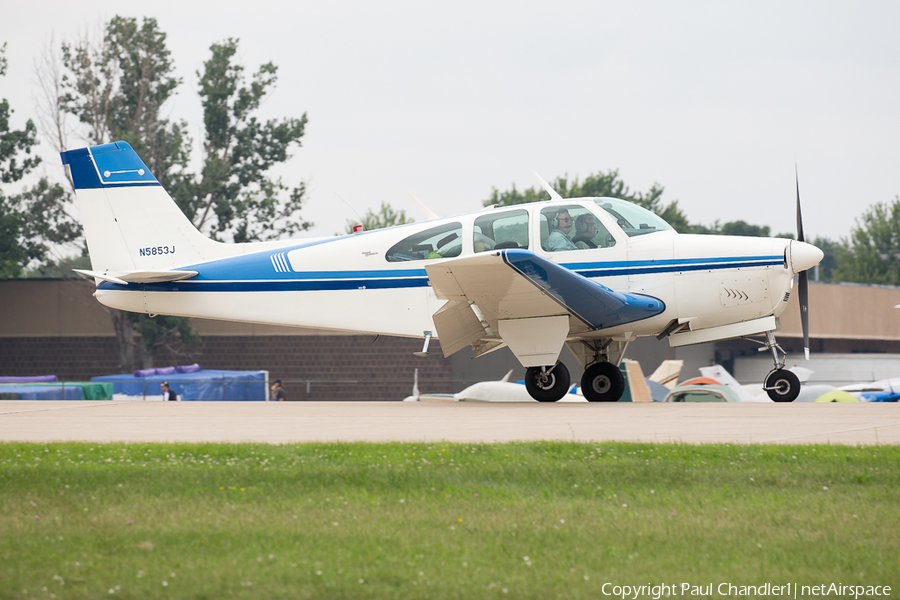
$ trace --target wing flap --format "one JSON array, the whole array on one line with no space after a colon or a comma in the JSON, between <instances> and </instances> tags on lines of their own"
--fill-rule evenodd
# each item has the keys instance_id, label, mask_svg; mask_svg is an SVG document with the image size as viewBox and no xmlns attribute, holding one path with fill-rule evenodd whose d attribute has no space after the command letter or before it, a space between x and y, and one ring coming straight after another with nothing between
<instances>
[{"instance_id":1,"label":"wing flap","mask_svg":"<svg viewBox=\"0 0 900 600\"><path fill-rule=\"evenodd\" d=\"M485 336L485 330L480 320L466 301L451 301L446 304L432 316L437 330L444 356L448 357L467 346L475 344L478 340Z\"/></svg>"},{"instance_id":2,"label":"wing flap","mask_svg":"<svg viewBox=\"0 0 900 600\"><path fill-rule=\"evenodd\" d=\"M431 284L437 296L455 302L465 302L477 305L491 329L497 332L499 320L506 319L564 315L568 312L544 292L525 279L502 260L501 252L488 252L450 260L426 267ZM439 336L444 336L438 327Z\"/></svg>"}]
</instances>

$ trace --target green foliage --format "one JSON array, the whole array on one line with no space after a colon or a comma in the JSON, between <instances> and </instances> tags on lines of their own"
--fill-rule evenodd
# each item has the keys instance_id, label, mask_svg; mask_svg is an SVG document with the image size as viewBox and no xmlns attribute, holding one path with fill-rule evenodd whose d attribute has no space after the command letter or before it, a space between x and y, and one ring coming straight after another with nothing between
<instances>
[{"instance_id":1,"label":"green foliage","mask_svg":"<svg viewBox=\"0 0 900 600\"><path fill-rule=\"evenodd\" d=\"M414 222L414 219L409 218L406 214L404 210L396 210L382 200L379 212L374 212L371 208L367 210L360 223L348 220L346 224L345 234L353 233L353 227L358 224L363 224L364 230L369 231Z\"/></svg>"},{"instance_id":2,"label":"green foliage","mask_svg":"<svg viewBox=\"0 0 900 600\"><path fill-rule=\"evenodd\" d=\"M721 226L717 220L713 225L708 227L700 226L694 226L693 233L743 236L760 237L770 237L770 228L766 226L751 225L742 220L728 222Z\"/></svg>"},{"instance_id":3,"label":"green foliage","mask_svg":"<svg viewBox=\"0 0 900 600\"><path fill-rule=\"evenodd\" d=\"M834 274L838 265L838 260L837 255L843 244L821 236L816 237L807 241L823 251L824 257L817 267L815 267L809 271L809 277L810 281L828 282L834 281Z\"/></svg>"},{"instance_id":4,"label":"green foliage","mask_svg":"<svg viewBox=\"0 0 900 600\"><path fill-rule=\"evenodd\" d=\"M273 119L262 123L253 115L277 81L277 68L272 62L261 65L249 83L245 81L243 66L235 62L239 40L230 39L211 45L212 56L197 74L200 79L200 95L203 103L205 131L204 149L205 159L201 177L191 198L179 197L182 207L200 229L210 229L216 237L230 230L235 242L273 239L308 229L312 224L298 219L305 191L303 183L291 190L280 180L266 175L271 168L288 160L290 147L299 146L307 120L306 113L300 118Z\"/></svg>"},{"instance_id":5,"label":"green foliage","mask_svg":"<svg viewBox=\"0 0 900 600\"><path fill-rule=\"evenodd\" d=\"M177 355L182 351L184 346L188 346L196 344L200 341L200 337L192 330L188 319L180 317L164 315L157 315L153 317L142 313L126 313L135 331L139 333L147 350L152 354L156 350L166 346L172 353Z\"/></svg>"},{"instance_id":6,"label":"green foliage","mask_svg":"<svg viewBox=\"0 0 900 600\"><path fill-rule=\"evenodd\" d=\"M26 269L23 277L30 278L63 278L69 276L73 269L78 269L91 270L91 262L89 256L85 254L75 255L64 256L58 259L50 260L32 268Z\"/></svg>"},{"instance_id":7,"label":"green foliage","mask_svg":"<svg viewBox=\"0 0 900 600\"><path fill-rule=\"evenodd\" d=\"M23 267L29 260L29 251L20 244L19 235L21 228L21 221L19 208L14 198L3 196L0 191L0 279L16 278L21 275Z\"/></svg>"},{"instance_id":8,"label":"green foliage","mask_svg":"<svg viewBox=\"0 0 900 600\"><path fill-rule=\"evenodd\" d=\"M605 173L600 171L585 178L583 182L576 178L570 183L567 176L560 176L548 183L564 198L610 197L624 199L652 211L661 217L680 233L708 234L770 237L770 227L749 224L741 220L721 224L717 221L709 226L690 223L676 200L665 204L662 198L664 188L656 183L646 192L632 192L626 184L620 179L618 170L613 169ZM494 188L489 198L483 202L484 206L498 205L503 206L548 200L548 194L540 187L528 188L520 192L513 184L510 190L500 191ZM790 234L781 233L774 237L794 237Z\"/></svg>"},{"instance_id":9,"label":"green foliage","mask_svg":"<svg viewBox=\"0 0 900 600\"><path fill-rule=\"evenodd\" d=\"M267 172L290 159L290 148L300 145L307 119L305 114L300 118L274 119L262 122L254 115L275 84L277 68L272 62L262 65L249 82L245 81L244 67L236 62L239 41L232 39L211 45L211 56L197 74L204 113L204 163L199 174L189 172L191 141L186 134L187 124L163 119L164 105L173 97L182 81L174 75L176 66L155 18L138 19L116 16L107 23L99 43L86 38L75 44L62 44L63 75L61 85L64 92L59 101L62 113L77 117L90 144L101 144L123 139L131 145L197 228L217 239L231 238L235 242L271 239L309 229L311 224L298 218L306 189L303 183L291 188Z\"/></svg>"},{"instance_id":10,"label":"green foliage","mask_svg":"<svg viewBox=\"0 0 900 600\"><path fill-rule=\"evenodd\" d=\"M16 194L7 195L5 189L0 189L0 278L12 278L21 276L25 267L31 262L44 260L50 251L51 244L65 243L77 237L81 231L67 216L61 208L69 197L60 185L52 184L45 178L41 178L36 184ZM37 144L37 130L32 120L28 119L23 130L10 129L10 117L13 112L5 98L0 103L0 182L5 186L18 183L40 162L40 157L33 155L32 151ZM5 42L0 48L0 76L4 76L8 65L5 55Z\"/></svg>"},{"instance_id":11,"label":"green foliage","mask_svg":"<svg viewBox=\"0 0 900 600\"><path fill-rule=\"evenodd\" d=\"M679 208L677 200L667 204L661 200L664 188L655 183L647 192L632 192L619 177L618 170L611 170L606 173L600 172L587 176L583 182L576 178L570 182L567 175L558 177L549 182L550 186L564 198L597 197L610 197L623 199L639 205L658 214L673 226L678 232L686 232L689 226L687 218ZM498 205L504 206L548 200L548 195L541 187L532 187L519 192L513 183L511 190L501 192L494 187L489 198L483 202L484 206Z\"/></svg>"},{"instance_id":12,"label":"green foliage","mask_svg":"<svg viewBox=\"0 0 900 600\"><path fill-rule=\"evenodd\" d=\"M492 188L491 196L482 202L484 206L492 206L494 205L502 207L526 203L531 203L546 200L548 199L547 193L542 189L537 187L527 188L522 192L519 192L513 183L510 190L500 191L496 188Z\"/></svg>"},{"instance_id":13,"label":"green foliage","mask_svg":"<svg viewBox=\"0 0 900 600\"><path fill-rule=\"evenodd\" d=\"M166 42L166 34L159 30L156 19L144 18L140 24L137 19L115 16L105 26L102 38L97 44L86 37L76 44L62 44L63 75L60 84L63 92L59 102L60 112L78 117L90 143L99 144L120 140L128 141L163 186L177 196L190 186L190 176L187 172L191 141L184 135L187 125L183 122L173 123L162 117L165 103L173 97L182 80L174 76L175 66ZM152 352L159 347L189 343L197 337L191 333L188 319L168 316L163 324L143 315L130 314L125 317L115 314L112 319L130 323L133 330L141 334L144 345L140 366L152 365ZM132 371L135 351L120 347L134 345L132 332L117 326L123 369Z\"/></svg>"},{"instance_id":14,"label":"green foliage","mask_svg":"<svg viewBox=\"0 0 900 600\"><path fill-rule=\"evenodd\" d=\"M822 582L892 584L898 552L896 490L900 482L900 451L897 446L859 447L824 445L705 445L539 442L498 444L176 444L0 443L0 577L6 597L137 598L600 598L604 583L719 582L752 585L773 581L817 585Z\"/></svg>"},{"instance_id":15,"label":"green foliage","mask_svg":"<svg viewBox=\"0 0 900 600\"><path fill-rule=\"evenodd\" d=\"M272 168L289 160L292 147L299 146L307 120L305 113L301 118L274 119L263 122L255 114L277 81L275 64L266 63L246 82L243 66L236 62L239 41L232 39L211 45L211 56L197 74L204 113L204 162L199 175L188 170L191 145L185 121L173 122L163 117L166 103L173 97L182 81L176 77L174 60L155 19L114 16L105 26L102 37L98 42L85 38L76 44L63 44L61 57L63 69L59 114L76 116L89 143L100 144L120 140L128 141L198 229L219 240L230 238L236 243L272 239L308 229L312 225L298 217L306 193L303 182L292 188L268 174ZM173 317L150 319L145 315L113 316L140 334L144 342L142 366L149 366L154 348L192 343L195 338L185 319ZM132 344L131 332L116 325L120 346ZM134 352L120 350L124 368L131 370Z\"/></svg>"},{"instance_id":16,"label":"green foliage","mask_svg":"<svg viewBox=\"0 0 900 600\"><path fill-rule=\"evenodd\" d=\"M24 130L10 130L10 116L13 111L5 98L0 103L0 183L6 184L18 182L40 162L40 157L30 155L33 148L36 144L36 128L31 118L27 121Z\"/></svg>"},{"instance_id":17,"label":"green foliage","mask_svg":"<svg viewBox=\"0 0 900 600\"><path fill-rule=\"evenodd\" d=\"M897 280L896 272L900 259L900 197L895 197L894 201L874 204L856 220L856 225L851 231L850 237L835 248L837 266L832 277L837 281L894 285Z\"/></svg>"},{"instance_id":18,"label":"green foliage","mask_svg":"<svg viewBox=\"0 0 900 600\"><path fill-rule=\"evenodd\" d=\"M92 145L121 140L130 143L164 187L171 189L183 184L190 151L190 142L184 134L187 125L183 122L173 123L162 117L163 106L174 94L181 80L173 76L175 66L166 43L166 34L160 31L154 18L144 18L139 26L137 19L115 16L106 25L102 40L98 44L86 38L74 45L62 44L62 62L66 73L62 79L61 110L78 118L86 127L87 137Z\"/></svg>"},{"instance_id":19,"label":"green foliage","mask_svg":"<svg viewBox=\"0 0 900 600\"><path fill-rule=\"evenodd\" d=\"M6 225L13 221L15 228L15 236L7 237L0 233L0 239L15 240L11 247L0 240L0 263L13 264L18 266L3 273L8 277L20 277L23 273L23 269L30 263L39 263L48 261L54 246L71 242L81 236L81 228L65 211L63 207L68 203L70 197L67 191L59 184L49 182L48 178L41 178L37 183L17 195L3 200L4 207L0 209L0 221ZM0 266L0 272L4 271Z\"/></svg>"}]
</instances>

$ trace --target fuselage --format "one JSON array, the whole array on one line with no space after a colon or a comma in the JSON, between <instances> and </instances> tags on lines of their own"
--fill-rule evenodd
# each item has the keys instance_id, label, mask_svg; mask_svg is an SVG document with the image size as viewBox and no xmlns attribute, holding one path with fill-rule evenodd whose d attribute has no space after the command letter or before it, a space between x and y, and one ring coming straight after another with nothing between
<instances>
[{"instance_id":1,"label":"fuselage","mask_svg":"<svg viewBox=\"0 0 900 600\"><path fill-rule=\"evenodd\" d=\"M440 261L508 248L523 248L613 290L655 297L666 307L659 315L592 333L598 337L656 335L676 319L686 321L696 330L781 314L787 304L794 274L803 268L799 244L792 254L791 239L678 234L653 214L621 200L590 198L538 203L490 209L476 213L339 237L287 241L277 246L270 243L255 252L252 245L241 247L241 254L175 267L199 272L197 276L182 281L124 286L104 281L95 294L104 305L125 310L332 330L421 337L424 331L435 331L432 316L444 303L431 288L425 268ZM574 249L552 249L550 233L563 229L570 241L594 232L598 232ZM585 218L593 217L593 227L584 227ZM559 213L566 208L570 220Z\"/></svg>"}]
</instances>

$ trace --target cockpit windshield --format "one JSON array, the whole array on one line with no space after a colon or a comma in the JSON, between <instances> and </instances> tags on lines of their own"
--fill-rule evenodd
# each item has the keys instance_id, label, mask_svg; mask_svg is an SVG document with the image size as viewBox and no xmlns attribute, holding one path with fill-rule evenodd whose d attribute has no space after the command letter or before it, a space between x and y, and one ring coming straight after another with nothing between
<instances>
[{"instance_id":1,"label":"cockpit windshield","mask_svg":"<svg viewBox=\"0 0 900 600\"><path fill-rule=\"evenodd\" d=\"M613 198L595 198L594 202L614 218L627 235L631 237L662 231L670 231L674 229L660 217L651 211L627 201Z\"/></svg>"}]
</instances>

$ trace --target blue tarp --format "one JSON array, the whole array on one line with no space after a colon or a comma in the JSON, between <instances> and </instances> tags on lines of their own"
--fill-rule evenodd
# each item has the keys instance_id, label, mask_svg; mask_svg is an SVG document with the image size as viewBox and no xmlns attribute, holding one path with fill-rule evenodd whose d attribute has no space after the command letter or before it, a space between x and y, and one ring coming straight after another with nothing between
<instances>
[{"instance_id":1,"label":"blue tarp","mask_svg":"<svg viewBox=\"0 0 900 600\"><path fill-rule=\"evenodd\" d=\"M114 393L132 396L161 396L160 383L166 380L174 392L184 401L264 401L266 397L267 371L200 370L195 372L137 377L133 374L127 374L92 377L92 381L113 383Z\"/></svg>"},{"instance_id":2,"label":"blue tarp","mask_svg":"<svg viewBox=\"0 0 900 600\"><path fill-rule=\"evenodd\" d=\"M66 386L59 385L53 386L27 385L0 385L0 395L6 399L31 400L83 400L83 392L82 387L76 385ZM15 399L11 395L16 395Z\"/></svg>"}]
</instances>

